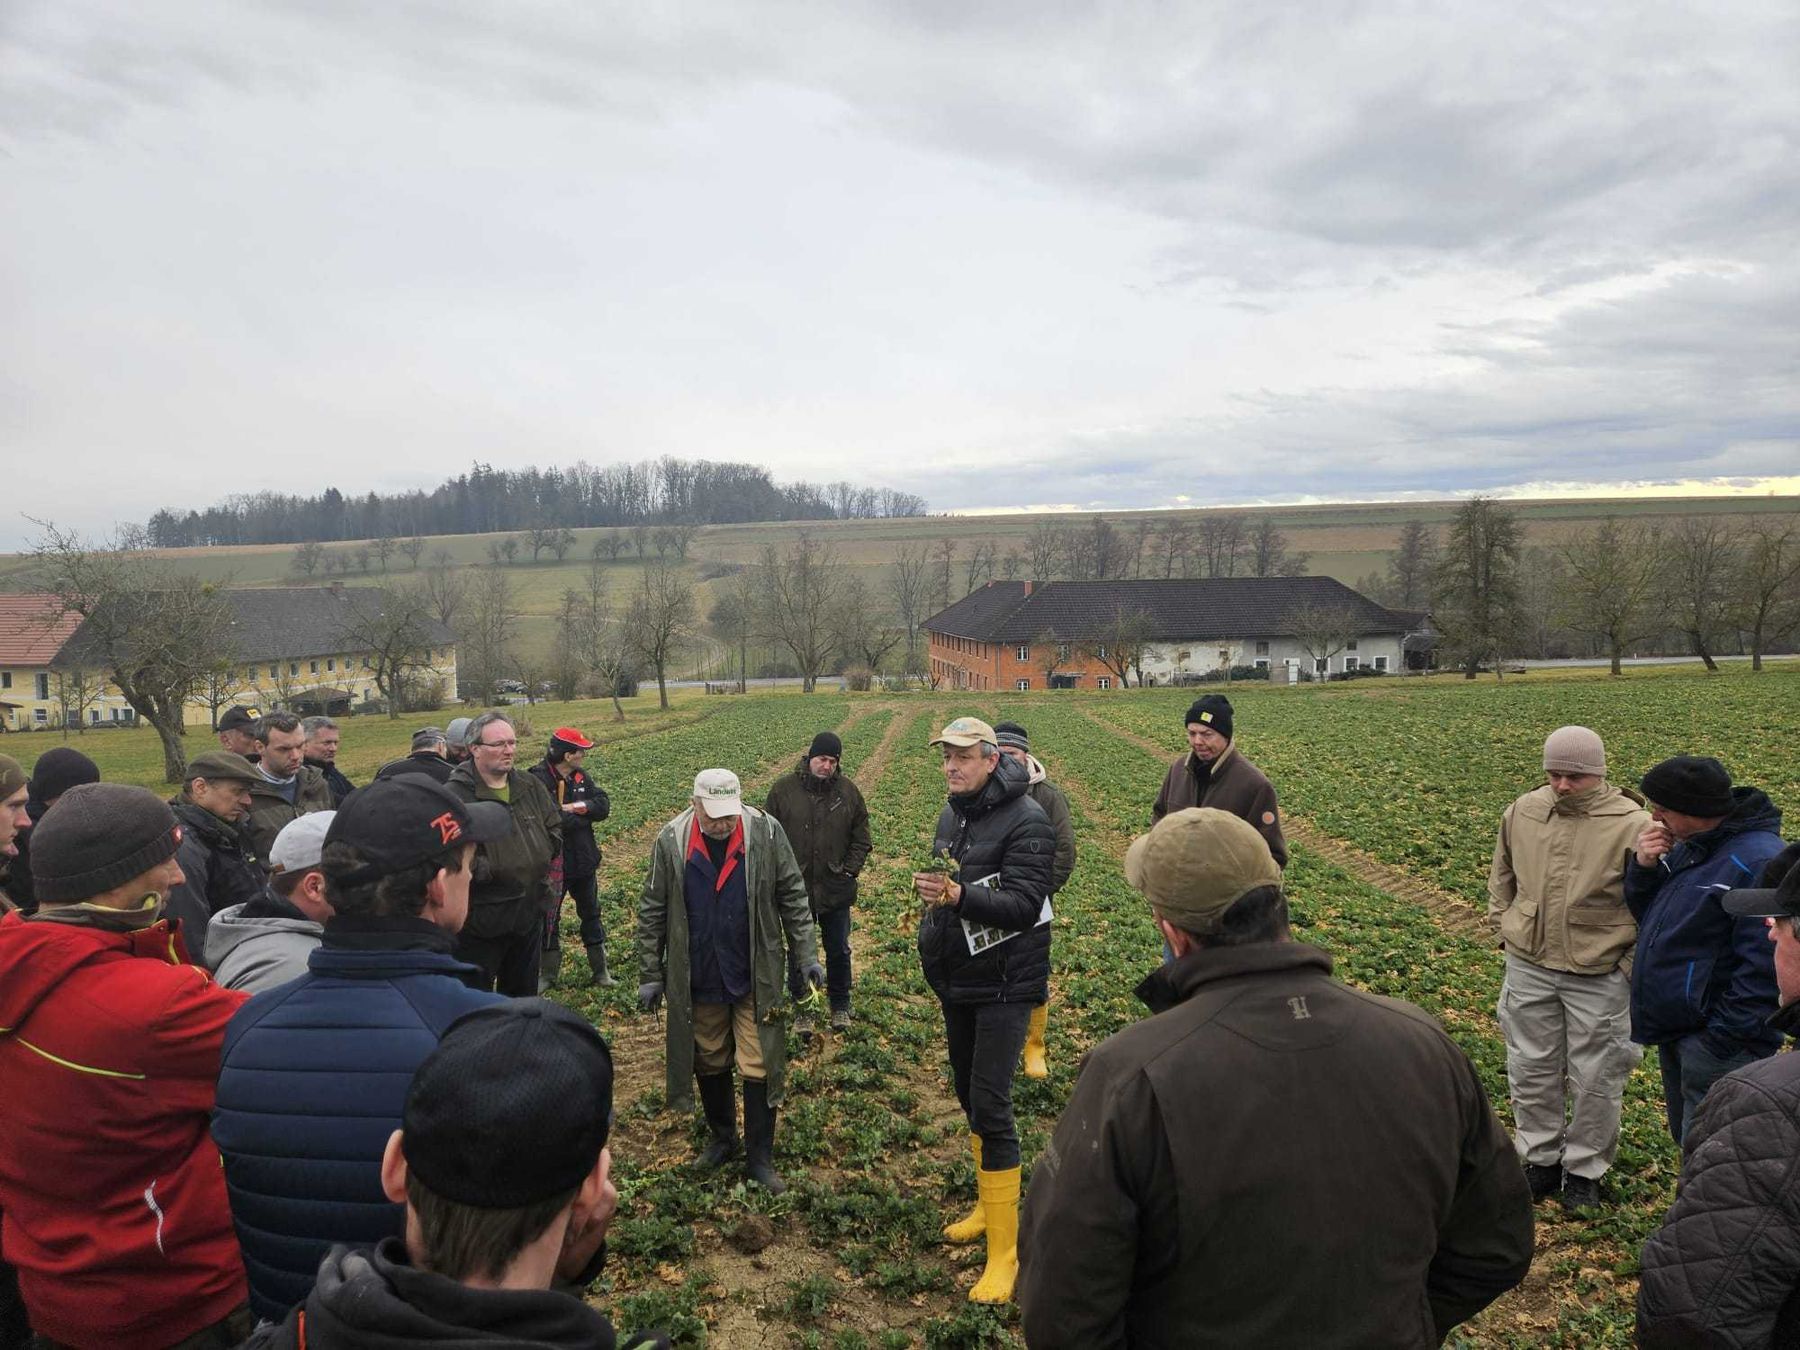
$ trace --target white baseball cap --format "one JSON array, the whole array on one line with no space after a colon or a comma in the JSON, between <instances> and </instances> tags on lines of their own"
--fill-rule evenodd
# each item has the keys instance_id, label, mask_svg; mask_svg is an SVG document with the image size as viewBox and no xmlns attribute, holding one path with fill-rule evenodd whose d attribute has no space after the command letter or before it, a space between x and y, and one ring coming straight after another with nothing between
<instances>
[{"instance_id":1,"label":"white baseball cap","mask_svg":"<svg viewBox=\"0 0 1800 1350\"><path fill-rule=\"evenodd\" d=\"M307 814L296 818L282 828L271 847L268 863L272 874L293 873L319 866L327 833L336 815L336 811L326 810Z\"/></svg>"},{"instance_id":2,"label":"white baseball cap","mask_svg":"<svg viewBox=\"0 0 1800 1350\"><path fill-rule=\"evenodd\" d=\"M725 769L716 768L701 771L694 780L693 794L710 818L739 815L742 811L741 785L737 774Z\"/></svg>"}]
</instances>

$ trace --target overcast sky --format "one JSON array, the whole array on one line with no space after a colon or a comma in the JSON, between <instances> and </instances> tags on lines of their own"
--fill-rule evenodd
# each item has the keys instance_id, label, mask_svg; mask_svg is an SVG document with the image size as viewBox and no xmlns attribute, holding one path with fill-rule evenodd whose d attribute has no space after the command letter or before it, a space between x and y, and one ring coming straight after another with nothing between
<instances>
[{"instance_id":1,"label":"overcast sky","mask_svg":"<svg viewBox=\"0 0 1800 1350\"><path fill-rule=\"evenodd\" d=\"M934 507L1153 506L1724 480L1800 491L1800 9L1791 3L1089 4L947 0L647 4L0 0L0 547L28 537L25 513L88 529L246 490L429 486L470 466L699 456L760 461L781 477L852 480L920 492Z\"/></svg>"}]
</instances>

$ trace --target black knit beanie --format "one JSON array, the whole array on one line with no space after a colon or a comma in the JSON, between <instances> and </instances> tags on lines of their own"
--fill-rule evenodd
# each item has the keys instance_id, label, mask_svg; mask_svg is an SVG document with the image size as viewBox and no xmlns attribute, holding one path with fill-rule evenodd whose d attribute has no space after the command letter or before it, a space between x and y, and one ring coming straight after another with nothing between
<instances>
[{"instance_id":1,"label":"black knit beanie","mask_svg":"<svg viewBox=\"0 0 1800 1350\"><path fill-rule=\"evenodd\" d=\"M821 731L815 735L808 750L808 759L823 756L829 756L842 760L842 741L836 733L829 731Z\"/></svg>"},{"instance_id":2,"label":"black knit beanie","mask_svg":"<svg viewBox=\"0 0 1800 1350\"><path fill-rule=\"evenodd\" d=\"M178 823L168 805L148 789L118 784L94 783L71 787L45 813L32 831L30 856L35 892L40 905L79 902L120 886L174 855L179 839Z\"/></svg>"},{"instance_id":3,"label":"black knit beanie","mask_svg":"<svg viewBox=\"0 0 1800 1350\"><path fill-rule=\"evenodd\" d=\"M1215 694L1207 694L1196 700L1189 708L1183 722L1184 726L1199 724L1210 727L1228 740L1232 738L1233 708L1226 696Z\"/></svg>"},{"instance_id":4,"label":"black knit beanie","mask_svg":"<svg viewBox=\"0 0 1800 1350\"><path fill-rule=\"evenodd\" d=\"M1653 804L1687 815L1705 818L1721 818L1730 815L1735 808L1730 775L1718 758L1684 755L1670 758L1656 765L1642 777L1641 786L1644 796Z\"/></svg>"},{"instance_id":5,"label":"black knit beanie","mask_svg":"<svg viewBox=\"0 0 1800 1350\"><path fill-rule=\"evenodd\" d=\"M56 747L46 752L37 759L33 767L31 785L32 795L40 804L49 805L74 786L100 782L101 774L95 762L79 751L69 747Z\"/></svg>"}]
</instances>

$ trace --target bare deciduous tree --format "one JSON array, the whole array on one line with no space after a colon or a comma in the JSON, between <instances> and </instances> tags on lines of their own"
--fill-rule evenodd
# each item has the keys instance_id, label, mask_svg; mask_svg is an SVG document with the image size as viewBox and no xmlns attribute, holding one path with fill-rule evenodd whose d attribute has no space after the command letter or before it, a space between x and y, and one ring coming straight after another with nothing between
<instances>
[{"instance_id":1,"label":"bare deciduous tree","mask_svg":"<svg viewBox=\"0 0 1800 1350\"><path fill-rule=\"evenodd\" d=\"M591 677L612 701L615 721L624 723L625 715L620 699L620 689L633 676L635 669L627 627L613 612L609 603L607 578L602 563L596 558L589 562L583 590L565 592L565 608L572 606L573 619L571 638L580 661L585 664Z\"/></svg>"},{"instance_id":2,"label":"bare deciduous tree","mask_svg":"<svg viewBox=\"0 0 1800 1350\"><path fill-rule=\"evenodd\" d=\"M1730 606L1734 623L1750 636L1753 671L1762 670L1765 647L1800 625L1800 512L1777 517L1760 517L1750 526L1741 551L1741 560Z\"/></svg>"},{"instance_id":3,"label":"bare deciduous tree","mask_svg":"<svg viewBox=\"0 0 1800 1350\"><path fill-rule=\"evenodd\" d=\"M696 605L692 583L679 571L660 562L646 567L642 572L628 608L626 626L630 645L656 673L660 708L668 709L667 670L676 652L691 634L696 618Z\"/></svg>"},{"instance_id":4,"label":"bare deciduous tree","mask_svg":"<svg viewBox=\"0 0 1800 1350\"><path fill-rule=\"evenodd\" d=\"M996 544L990 539L982 539L975 542L965 563L965 596L993 579L997 556Z\"/></svg>"},{"instance_id":5,"label":"bare deciduous tree","mask_svg":"<svg viewBox=\"0 0 1800 1350\"><path fill-rule=\"evenodd\" d=\"M1117 676L1121 688L1128 687L1130 670L1141 663L1143 650L1150 640L1153 624L1150 616L1141 610L1131 610L1120 604L1109 613L1099 628L1080 643L1082 652L1099 661Z\"/></svg>"},{"instance_id":6,"label":"bare deciduous tree","mask_svg":"<svg viewBox=\"0 0 1800 1350\"><path fill-rule=\"evenodd\" d=\"M412 570L418 570L421 558L426 547L426 541L422 536L414 535L400 542L398 546L400 552L406 556Z\"/></svg>"},{"instance_id":7,"label":"bare deciduous tree","mask_svg":"<svg viewBox=\"0 0 1800 1350\"><path fill-rule=\"evenodd\" d=\"M1026 537L1026 550L1031 581L1041 583L1053 579L1057 574L1062 554L1062 531L1050 520L1040 519L1034 521Z\"/></svg>"},{"instance_id":8,"label":"bare deciduous tree","mask_svg":"<svg viewBox=\"0 0 1800 1350\"><path fill-rule=\"evenodd\" d=\"M835 606L835 624L838 648L850 660L866 666L871 673L878 673L884 660L904 640L905 631L882 606L878 598L861 576L852 574L842 580Z\"/></svg>"},{"instance_id":9,"label":"bare deciduous tree","mask_svg":"<svg viewBox=\"0 0 1800 1350\"><path fill-rule=\"evenodd\" d=\"M461 644L459 671L471 697L482 702L493 696L495 683L508 670L519 617L511 580L504 570L479 570L461 606L457 630Z\"/></svg>"},{"instance_id":10,"label":"bare deciduous tree","mask_svg":"<svg viewBox=\"0 0 1800 1350\"><path fill-rule=\"evenodd\" d=\"M345 611L340 635L346 648L362 653L366 665L387 706L389 719L396 719L417 692L421 674L432 669L433 603L423 588L397 587L379 590L359 588L345 592Z\"/></svg>"},{"instance_id":11,"label":"bare deciduous tree","mask_svg":"<svg viewBox=\"0 0 1800 1350\"><path fill-rule=\"evenodd\" d=\"M292 566L295 573L309 578L317 573L325 557L325 549L317 541L305 541L294 550Z\"/></svg>"},{"instance_id":12,"label":"bare deciduous tree","mask_svg":"<svg viewBox=\"0 0 1800 1350\"><path fill-rule=\"evenodd\" d=\"M888 591L905 632L907 673L915 673L919 668L918 632L926 614L929 561L924 544L903 543L896 548L888 576Z\"/></svg>"},{"instance_id":13,"label":"bare deciduous tree","mask_svg":"<svg viewBox=\"0 0 1800 1350\"><path fill-rule=\"evenodd\" d=\"M468 590L468 584L466 576L452 567L447 551L441 551L437 559L424 575L422 583L424 593L428 599L434 616L447 627L454 629Z\"/></svg>"},{"instance_id":14,"label":"bare deciduous tree","mask_svg":"<svg viewBox=\"0 0 1800 1350\"><path fill-rule=\"evenodd\" d=\"M784 554L771 544L763 548L756 575L759 631L791 654L802 678L804 692L812 692L818 676L825 672L837 649L832 619L841 585L841 571L830 545L803 531Z\"/></svg>"},{"instance_id":15,"label":"bare deciduous tree","mask_svg":"<svg viewBox=\"0 0 1800 1350\"><path fill-rule=\"evenodd\" d=\"M1610 656L1611 675L1622 675L1622 658L1633 645L1659 630L1663 617L1655 604L1662 564L1658 531L1639 522L1610 517L1568 539L1557 551L1565 572L1560 617L1569 627L1598 639Z\"/></svg>"},{"instance_id":16,"label":"bare deciduous tree","mask_svg":"<svg viewBox=\"0 0 1800 1350\"><path fill-rule=\"evenodd\" d=\"M1426 608L1430 600L1431 573L1436 559L1437 541L1436 532L1420 520L1412 520L1403 525L1395 554L1389 561L1387 572L1387 602L1404 609L1415 610Z\"/></svg>"},{"instance_id":17,"label":"bare deciduous tree","mask_svg":"<svg viewBox=\"0 0 1800 1350\"><path fill-rule=\"evenodd\" d=\"M144 554L129 535L95 548L72 533L35 521L44 532L32 551L42 585L56 614L80 614L84 622L56 658L57 667L102 670L136 713L155 729L162 744L166 782L179 783L185 764L185 705L201 691L208 674L230 658L230 617L221 586L177 571L170 563Z\"/></svg>"},{"instance_id":18,"label":"bare deciduous tree","mask_svg":"<svg viewBox=\"0 0 1800 1350\"><path fill-rule=\"evenodd\" d=\"M1330 659L1346 648L1357 636L1357 615L1349 605L1307 601L1296 605L1287 612L1284 624L1293 634L1297 642L1313 661L1313 668L1316 673L1329 666Z\"/></svg>"},{"instance_id":19,"label":"bare deciduous tree","mask_svg":"<svg viewBox=\"0 0 1800 1350\"><path fill-rule=\"evenodd\" d=\"M1729 603L1737 566L1737 551L1726 521L1715 516L1684 519L1669 535L1664 558L1663 598L1667 614L1673 619L1709 672L1719 669L1713 653L1729 627Z\"/></svg>"},{"instance_id":20,"label":"bare deciduous tree","mask_svg":"<svg viewBox=\"0 0 1800 1350\"><path fill-rule=\"evenodd\" d=\"M1501 653L1518 628L1520 606L1519 568L1522 533L1515 515L1491 499L1476 496L1459 506L1433 573L1433 620L1441 634L1444 650L1453 663L1463 666L1466 679L1474 679L1482 662L1491 661L1498 676Z\"/></svg>"},{"instance_id":21,"label":"bare deciduous tree","mask_svg":"<svg viewBox=\"0 0 1800 1350\"><path fill-rule=\"evenodd\" d=\"M1273 517L1266 513L1259 516L1249 532L1247 544L1249 574L1258 577L1298 576L1305 574L1309 559L1308 553L1294 550L1285 534L1277 526Z\"/></svg>"}]
</instances>

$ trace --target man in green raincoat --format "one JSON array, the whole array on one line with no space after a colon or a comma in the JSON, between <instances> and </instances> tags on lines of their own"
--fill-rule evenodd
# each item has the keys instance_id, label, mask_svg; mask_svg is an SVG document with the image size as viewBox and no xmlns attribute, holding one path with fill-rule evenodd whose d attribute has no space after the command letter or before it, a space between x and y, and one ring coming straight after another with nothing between
<instances>
[{"instance_id":1,"label":"man in green raincoat","mask_svg":"<svg viewBox=\"0 0 1800 1350\"><path fill-rule=\"evenodd\" d=\"M744 1120L743 1145L749 1178L777 1195L786 1189L773 1166L775 1112L782 1099L786 1059L786 975L789 959L814 990L824 985L805 881L783 828L773 817L743 803L738 777L726 769L707 769L696 776L690 806L661 829L654 844L638 913L639 1005L648 1014L667 1001L666 1096L672 1110L692 1111L695 1080L712 1139L699 1161L714 1168L736 1155L739 1145L732 1077L733 1063L743 1084Z\"/></svg>"}]
</instances>

